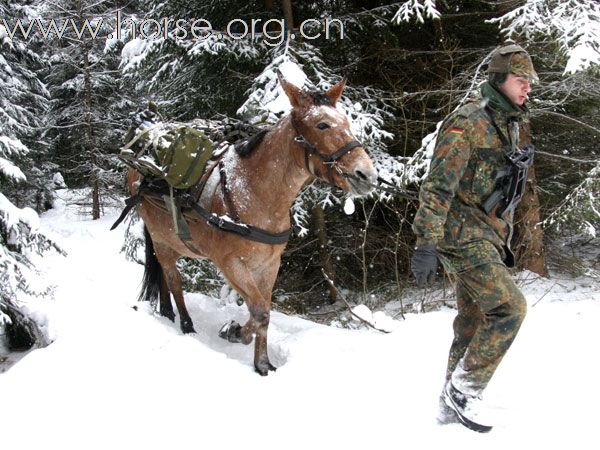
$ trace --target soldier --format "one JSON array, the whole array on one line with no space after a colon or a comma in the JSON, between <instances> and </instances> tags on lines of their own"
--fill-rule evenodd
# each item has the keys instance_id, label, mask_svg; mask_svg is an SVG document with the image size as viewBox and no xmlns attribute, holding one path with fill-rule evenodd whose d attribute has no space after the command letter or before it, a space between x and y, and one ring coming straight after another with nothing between
<instances>
[{"instance_id":1,"label":"soldier","mask_svg":"<svg viewBox=\"0 0 600 450\"><path fill-rule=\"evenodd\" d=\"M429 173L420 190L420 205L412 226L417 238L415 251L411 264L418 287L422 288L436 271L438 256L445 269L456 282L457 316L454 321L454 339L450 348L445 385L440 400L440 423L459 422L475 431L486 432L492 428L477 422L477 402L515 337L526 314L526 301L506 268L514 266L514 256L510 249L514 209L523 192L527 170L533 159L533 148L519 137L519 130L528 125L528 110L525 104L537 76L528 53L518 45L510 44L495 50L490 59L487 81L481 87L481 100L464 105L446 118L440 129Z\"/></svg>"}]
</instances>

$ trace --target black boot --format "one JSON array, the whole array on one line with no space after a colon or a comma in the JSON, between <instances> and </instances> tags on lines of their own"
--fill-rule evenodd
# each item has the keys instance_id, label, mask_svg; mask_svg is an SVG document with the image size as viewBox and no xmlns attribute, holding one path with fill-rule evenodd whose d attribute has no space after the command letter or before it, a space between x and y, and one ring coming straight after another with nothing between
<instances>
[{"instance_id":1,"label":"black boot","mask_svg":"<svg viewBox=\"0 0 600 450\"><path fill-rule=\"evenodd\" d=\"M451 381L448 381L445 387L442 395L446 406L454 412L458 421L466 427L474 431L484 433L490 432L493 426L483 425L477 422L477 409L475 405L480 402L478 398L461 392L455 388Z\"/></svg>"},{"instance_id":2,"label":"black boot","mask_svg":"<svg viewBox=\"0 0 600 450\"><path fill-rule=\"evenodd\" d=\"M439 425L443 425L455 423L460 423L460 422L456 413L453 409L446 404L445 399L445 395L443 391L439 398L439 408L437 417L437 421Z\"/></svg>"}]
</instances>

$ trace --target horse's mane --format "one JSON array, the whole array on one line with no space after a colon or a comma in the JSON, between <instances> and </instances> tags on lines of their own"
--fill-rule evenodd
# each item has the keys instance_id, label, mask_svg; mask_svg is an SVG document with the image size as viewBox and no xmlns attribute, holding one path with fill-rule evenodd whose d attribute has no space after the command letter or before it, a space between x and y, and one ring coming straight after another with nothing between
<instances>
[{"instance_id":1,"label":"horse's mane","mask_svg":"<svg viewBox=\"0 0 600 450\"><path fill-rule=\"evenodd\" d=\"M261 129L255 134L254 134L248 138L235 143L234 147L236 152L242 157L245 157L250 155L262 141L265 136L270 130L268 129Z\"/></svg>"},{"instance_id":2,"label":"horse's mane","mask_svg":"<svg viewBox=\"0 0 600 450\"><path fill-rule=\"evenodd\" d=\"M234 145L236 152L243 157L249 156L258 146L262 141L270 129L260 129L249 126L243 129L247 131L252 128L253 134L249 137L237 142ZM327 96L325 92L317 90L305 90L304 92L311 98L316 106L333 106L331 99Z\"/></svg>"},{"instance_id":3,"label":"horse's mane","mask_svg":"<svg viewBox=\"0 0 600 450\"><path fill-rule=\"evenodd\" d=\"M305 90L305 91L311 98L316 106L333 106L331 99L327 96L325 92L316 90Z\"/></svg>"}]
</instances>

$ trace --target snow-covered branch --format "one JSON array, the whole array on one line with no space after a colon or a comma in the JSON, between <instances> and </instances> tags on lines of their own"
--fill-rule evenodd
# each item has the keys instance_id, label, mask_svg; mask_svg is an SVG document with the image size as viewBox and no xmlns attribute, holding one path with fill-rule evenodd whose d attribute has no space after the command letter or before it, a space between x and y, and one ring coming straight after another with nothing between
<instances>
[{"instance_id":1,"label":"snow-covered branch","mask_svg":"<svg viewBox=\"0 0 600 450\"><path fill-rule=\"evenodd\" d=\"M433 20L441 18L436 5L436 0L408 0L403 3L398 10L392 20L397 23L406 22L410 22L414 17L419 23L424 23L425 18L430 18Z\"/></svg>"},{"instance_id":2,"label":"snow-covered branch","mask_svg":"<svg viewBox=\"0 0 600 450\"><path fill-rule=\"evenodd\" d=\"M517 35L530 39L533 35L538 34L556 38L567 58L564 73L570 73L585 70L594 65L600 64L600 3L588 0L528 0L525 4L498 18L489 21L503 27L502 31L509 37Z\"/></svg>"}]
</instances>

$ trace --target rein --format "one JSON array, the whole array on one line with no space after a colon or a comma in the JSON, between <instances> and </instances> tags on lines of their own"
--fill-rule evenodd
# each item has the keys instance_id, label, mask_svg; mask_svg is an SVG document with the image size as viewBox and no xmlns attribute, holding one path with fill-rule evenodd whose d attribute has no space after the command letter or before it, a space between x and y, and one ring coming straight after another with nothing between
<instances>
[{"instance_id":1,"label":"rein","mask_svg":"<svg viewBox=\"0 0 600 450\"><path fill-rule=\"evenodd\" d=\"M378 176L377 180L377 184L365 181L354 175L350 174L343 173L342 176L346 178L350 178L355 179L374 188L374 189L411 200L418 201L418 196L417 192L407 190L403 191L395 187L395 185L379 176Z\"/></svg>"}]
</instances>

